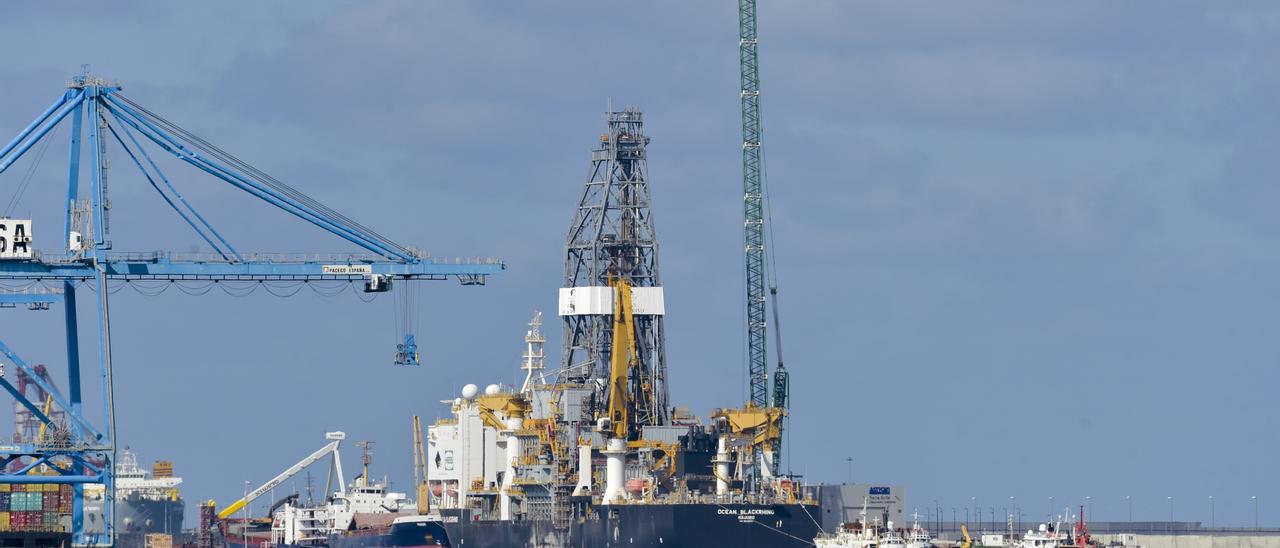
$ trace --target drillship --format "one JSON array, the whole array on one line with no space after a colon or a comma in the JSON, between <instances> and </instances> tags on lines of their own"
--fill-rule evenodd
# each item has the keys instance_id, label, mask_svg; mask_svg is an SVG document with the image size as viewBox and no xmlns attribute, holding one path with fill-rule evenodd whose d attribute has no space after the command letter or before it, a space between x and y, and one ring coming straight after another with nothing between
<instances>
[{"instance_id":1,"label":"drillship","mask_svg":"<svg viewBox=\"0 0 1280 548\"><path fill-rule=\"evenodd\" d=\"M525 336L522 386L464 386L457 398L445 402L451 414L427 428L426 480L419 489L424 515L398 518L383 543L399 546L505 547L532 546L652 547L707 546L772 547L809 546L820 529L818 504L804 486L774 473L784 411L770 406L715 410L706 421L669 404L664 329L665 302L658 270L657 243L651 214L645 136L639 110L610 111L567 239L565 283L558 296L564 339L563 365L550 381L544 371L541 315L535 315Z\"/></svg>"},{"instance_id":2,"label":"drillship","mask_svg":"<svg viewBox=\"0 0 1280 548\"><path fill-rule=\"evenodd\" d=\"M136 538L139 546L144 535L151 533L163 533L176 536L182 531L185 505L178 488L183 479L173 476L173 463L166 461L157 461L150 472L139 466L135 454L127 448L120 453L116 467L116 504L118 533L123 537Z\"/></svg>"}]
</instances>

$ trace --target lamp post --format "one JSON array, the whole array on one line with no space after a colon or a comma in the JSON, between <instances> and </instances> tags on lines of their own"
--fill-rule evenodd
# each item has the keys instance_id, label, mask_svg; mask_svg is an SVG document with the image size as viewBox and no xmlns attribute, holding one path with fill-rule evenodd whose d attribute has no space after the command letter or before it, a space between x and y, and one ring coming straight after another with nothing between
<instances>
[{"instance_id":1,"label":"lamp post","mask_svg":"<svg viewBox=\"0 0 1280 548\"><path fill-rule=\"evenodd\" d=\"M1173 499L1172 495L1167 497L1169 504L1169 519L1166 526L1166 532L1167 534L1172 526L1173 520Z\"/></svg>"},{"instance_id":2,"label":"lamp post","mask_svg":"<svg viewBox=\"0 0 1280 548\"><path fill-rule=\"evenodd\" d=\"M1125 499L1128 509L1128 520L1130 523L1131 528L1132 526L1133 519L1132 510L1132 505L1131 496L1127 495L1126 494Z\"/></svg>"},{"instance_id":3,"label":"lamp post","mask_svg":"<svg viewBox=\"0 0 1280 548\"><path fill-rule=\"evenodd\" d=\"M1250 498L1254 504L1255 508L1255 530L1259 529L1258 508L1258 497L1255 495Z\"/></svg>"},{"instance_id":4,"label":"lamp post","mask_svg":"<svg viewBox=\"0 0 1280 548\"><path fill-rule=\"evenodd\" d=\"M1047 516L1047 522L1053 522L1054 503L1054 499L1053 495L1048 497L1049 503L1049 512Z\"/></svg>"},{"instance_id":5,"label":"lamp post","mask_svg":"<svg viewBox=\"0 0 1280 548\"><path fill-rule=\"evenodd\" d=\"M247 539L248 513L249 504L247 504L243 507L242 514L242 518L243 520L241 525L242 529L242 537L243 545L247 547L248 545ZM244 480L244 499L246 499L250 484L250 480Z\"/></svg>"},{"instance_id":6,"label":"lamp post","mask_svg":"<svg viewBox=\"0 0 1280 548\"><path fill-rule=\"evenodd\" d=\"M1016 504L1016 499L1013 495L1010 498L1010 506L1012 510L1013 514L1020 516L1020 514L1017 509ZM1020 518L1015 528L1020 528Z\"/></svg>"},{"instance_id":7,"label":"lamp post","mask_svg":"<svg viewBox=\"0 0 1280 548\"><path fill-rule=\"evenodd\" d=\"M848 484L852 485L853 483L852 479L853 479L852 475L853 471L853 460L854 460L852 456L847 456L846 460L848 468Z\"/></svg>"},{"instance_id":8,"label":"lamp post","mask_svg":"<svg viewBox=\"0 0 1280 548\"><path fill-rule=\"evenodd\" d=\"M1216 513L1214 503L1214 497L1211 495L1208 497L1211 511L1211 528L1216 528Z\"/></svg>"}]
</instances>

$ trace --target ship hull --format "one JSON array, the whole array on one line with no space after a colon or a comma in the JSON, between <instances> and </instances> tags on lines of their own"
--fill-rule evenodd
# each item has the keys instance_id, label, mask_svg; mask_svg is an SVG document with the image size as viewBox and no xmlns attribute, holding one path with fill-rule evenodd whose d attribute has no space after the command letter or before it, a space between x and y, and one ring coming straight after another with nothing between
<instances>
[{"instance_id":1,"label":"ship hull","mask_svg":"<svg viewBox=\"0 0 1280 548\"><path fill-rule=\"evenodd\" d=\"M600 548L617 546L667 548L721 546L785 548L810 546L820 530L816 520L818 509L817 505L778 504L634 504L593 508L586 518L573 521L565 528L557 528L549 521L496 521L474 520L466 510L442 511L443 525L447 535L443 545L455 548L512 548L519 547L554 548L576 546Z\"/></svg>"},{"instance_id":2,"label":"ship hull","mask_svg":"<svg viewBox=\"0 0 1280 548\"><path fill-rule=\"evenodd\" d=\"M118 530L118 534L142 536L152 533L164 533L176 535L182 531L184 519L184 502L181 498L161 500L154 500L134 496L121 499L116 505Z\"/></svg>"},{"instance_id":3,"label":"ship hull","mask_svg":"<svg viewBox=\"0 0 1280 548\"><path fill-rule=\"evenodd\" d=\"M329 548L444 548L449 546L444 538L446 534L440 522L419 522L393 525L384 532L377 534L350 534L330 536L328 544Z\"/></svg>"}]
</instances>

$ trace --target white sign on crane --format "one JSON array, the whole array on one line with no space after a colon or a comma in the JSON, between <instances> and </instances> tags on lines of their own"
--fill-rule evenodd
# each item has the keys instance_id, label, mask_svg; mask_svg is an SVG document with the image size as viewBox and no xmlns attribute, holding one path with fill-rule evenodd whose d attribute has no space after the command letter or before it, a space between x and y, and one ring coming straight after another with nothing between
<instances>
[{"instance_id":1,"label":"white sign on crane","mask_svg":"<svg viewBox=\"0 0 1280 548\"><path fill-rule=\"evenodd\" d=\"M34 251L31 245L32 240L31 233L31 220L23 220L0 218L0 260L31 260L34 256Z\"/></svg>"}]
</instances>

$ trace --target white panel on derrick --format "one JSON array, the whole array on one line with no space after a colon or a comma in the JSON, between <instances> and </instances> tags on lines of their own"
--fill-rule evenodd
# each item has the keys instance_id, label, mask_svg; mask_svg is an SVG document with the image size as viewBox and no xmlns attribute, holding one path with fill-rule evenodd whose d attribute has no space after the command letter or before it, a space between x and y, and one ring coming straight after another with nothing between
<instances>
[{"instance_id":1,"label":"white panel on derrick","mask_svg":"<svg viewBox=\"0 0 1280 548\"><path fill-rule=\"evenodd\" d=\"M663 287L632 287L632 298L633 314L638 315L665 315L665 307Z\"/></svg>"},{"instance_id":2,"label":"white panel on derrick","mask_svg":"<svg viewBox=\"0 0 1280 548\"><path fill-rule=\"evenodd\" d=\"M590 286L586 287L560 288L559 293L559 316L596 315L613 314L613 289L606 286ZM665 315L665 305L663 287L632 287L632 306L634 315Z\"/></svg>"}]
</instances>

